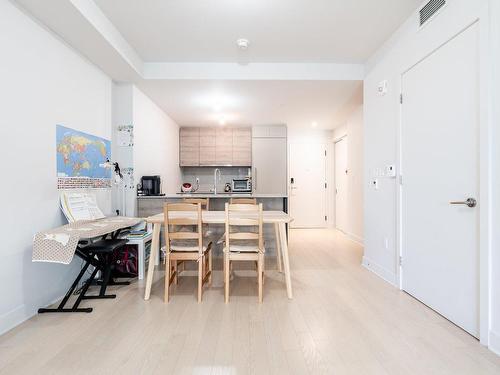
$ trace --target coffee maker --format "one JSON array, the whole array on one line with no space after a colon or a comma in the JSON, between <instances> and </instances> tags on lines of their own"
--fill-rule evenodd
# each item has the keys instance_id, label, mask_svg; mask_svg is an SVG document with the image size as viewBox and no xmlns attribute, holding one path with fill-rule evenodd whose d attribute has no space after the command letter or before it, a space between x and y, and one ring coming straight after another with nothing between
<instances>
[{"instance_id":1,"label":"coffee maker","mask_svg":"<svg viewBox=\"0 0 500 375\"><path fill-rule=\"evenodd\" d=\"M160 176L156 175L158 176L143 176L141 179L141 187L137 192L138 195L147 196L157 196L162 195L161 192L161 180Z\"/></svg>"}]
</instances>

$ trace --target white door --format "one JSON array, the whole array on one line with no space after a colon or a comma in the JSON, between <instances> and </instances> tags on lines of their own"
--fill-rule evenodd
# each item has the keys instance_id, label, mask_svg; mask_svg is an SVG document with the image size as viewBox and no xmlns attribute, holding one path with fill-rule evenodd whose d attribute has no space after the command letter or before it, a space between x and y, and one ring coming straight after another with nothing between
<instances>
[{"instance_id":1,"label":"white door","mask_svg":"<svg viewBox=\"0 0 500 375\"><path fill-rule=\"evenodd\" d=\"M291 224L291 228L320 228L326 226L326 214L327 210L326 205L326 144L296 143L290 144L289 162L290 168L290 213L294 220Z\"/></svg>"},{"instance_id":2,"label":"white door","mask_svg":"<svg viewBox=\"0 0 500 375\"><path fill-rule=\"evenodd\" d=\"M336 228L346 233L347 233L348 211L347 203L348 187L348 178L347 155L347 140L345 137L335 143L335 221Z\"/></svg>"},{"instance_id":3,"label":"white door","mask_svg":"<svg viewBox=\"0 0 500 375\"><path fill-rule=\"evenodd\" d=\"M479 208L460 204L449 204L453 201L461 202L478 198L478 135L479 131L478 54L478 26L471 26L404 74L402 78L403 95L401 136L402 210L402 281L403 289L477 338L479 329L478 318L479 283L478 262Z\"/></svg>"}]
</instances>

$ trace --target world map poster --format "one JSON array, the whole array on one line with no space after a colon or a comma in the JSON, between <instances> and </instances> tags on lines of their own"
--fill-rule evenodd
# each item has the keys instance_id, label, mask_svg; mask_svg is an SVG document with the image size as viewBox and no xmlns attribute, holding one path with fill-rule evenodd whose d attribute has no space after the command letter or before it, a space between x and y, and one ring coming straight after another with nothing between
<instances>
[{"instance_id":1,"label":"world map poster","mask_svg":"<svg viewBox=\"0 0 500 375\"><path fill-rule=\"evenodd\" d=\"M111 185L111 170L99 166L111 157L111 144L109 140L59 125L56 125L56 132L57 170L58 184L58 189L85 188L109 188Z\"/></svg>"}]
</instances>

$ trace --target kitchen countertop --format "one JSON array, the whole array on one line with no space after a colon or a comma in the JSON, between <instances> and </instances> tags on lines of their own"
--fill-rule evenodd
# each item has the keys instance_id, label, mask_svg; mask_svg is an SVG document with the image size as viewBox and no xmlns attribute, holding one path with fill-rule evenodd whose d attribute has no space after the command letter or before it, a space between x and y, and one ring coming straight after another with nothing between
<instances>
[{"instance_id":1,"label":"kitchen countertop","mask_svg":"<svg viewBox=\"0 0 500 375\"><path fill-rule=\"evenodd\" d=\"M210 193L182 193L168 193L164 195L160 196L137 196L138 199L155 199L178 198L188 197L197 198L217 198L221 199L228 198L250 198L287 198L287 195L279 194L265 194L243 193L216 193L218 194Z\"/></svg>"}]
</instances>

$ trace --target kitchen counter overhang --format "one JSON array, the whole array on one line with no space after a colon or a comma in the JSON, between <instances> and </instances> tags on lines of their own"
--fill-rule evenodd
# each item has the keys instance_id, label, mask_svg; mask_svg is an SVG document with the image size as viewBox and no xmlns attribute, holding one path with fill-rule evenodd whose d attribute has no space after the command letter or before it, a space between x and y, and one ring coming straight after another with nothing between
<instances>
[{"instance_id":1,"label":"kitchen counter overhang","mask_svg":"<svg viewBox=\"0 0 500 375\"><path fill-rule=\"evenodd\" d=\"M287 195L279 194L265 194L243 193L216 193L218 194L210 193L169 193L164 195L158 196L137 196L138 199L162 199L185 198L216 198L220 199L239 198L287 198Z\"/></svg>"}]
</instances>

